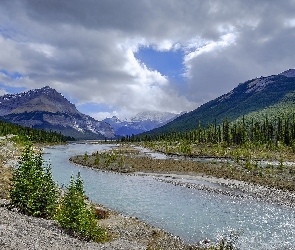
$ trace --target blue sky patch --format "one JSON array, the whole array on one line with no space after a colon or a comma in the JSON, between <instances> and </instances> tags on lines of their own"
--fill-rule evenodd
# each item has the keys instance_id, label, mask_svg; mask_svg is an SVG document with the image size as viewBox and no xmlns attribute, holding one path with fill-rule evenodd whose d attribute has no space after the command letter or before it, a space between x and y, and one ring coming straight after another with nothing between
<instances>
[{"instance_id":1,"label":"blue sky patch","mask_svg":"<svg viewBox=\"0 0 295 250\"><path fill-rule=\"evenodd\" d=\"M139 52L134 53L135 57L143 63L150 69L156 70L162 74L163 75L168 76L169 79L178 81L179 80L183 80L183 76L182 75L184 72L183 58L184 56L183 51L179 50L171 51L157 51L150 47L142 47L137 51Z\"/></svg>"},{"instance_id":2,"label":"blue sky patch","mask_svg":"<svg viewBox=\"0 0 295 250\"><path fill-rule=\"evenodd\" d=\"M9 93L18 93L26 90L26 88L25 87L11 86L5 85L5 83L1 82L0 83L0 88L4 90ZM4 74L4 75L8 77L12 80L16 80L20 79L23 75L18 72L8 72L7 70L1 69L0 72Z\"/></svg>"},{"instance_id":3,"label":"blue sky patch","mask_svg":"<svg viewBox=\"0 0 295 250\"><path fill-rule=\"evenodd\" d=\"M4 85L4 84L0 82L0 89L2 89L6 91L8 93L9 93L13 94L22 92L26 90L26 88L22 87L17 87Z\"/></svg>"},{"instance_id":4,"label":"blue sky patch","mask_svg":"<svg viewBox=\"0 0 295 250\"><path fill-rule=\"evenodd\" d=\"M16 80L22 77L22 76L23 75L18 72L8 72L7 70L1 69L0 72L1 72L5 75L13 80Z\"/></svg>"}]
</instances>

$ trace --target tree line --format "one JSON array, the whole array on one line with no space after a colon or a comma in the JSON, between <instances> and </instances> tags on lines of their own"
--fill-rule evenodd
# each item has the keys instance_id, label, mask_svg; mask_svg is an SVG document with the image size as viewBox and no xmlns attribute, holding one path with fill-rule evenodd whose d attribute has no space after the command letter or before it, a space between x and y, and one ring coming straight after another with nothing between
<instances>
[{"instance_id":1,"label":"tree line","mask_svg":"<svg viewBox=\"0 0 295 250\"><path fill-rule=\"evenodd\" d=\"M278 146L279 143L289 146L294 146L295 136L295 114L291 117L278 117L275 119L270 121L267 117L263 118L258 121L251 120L246 122L243 116L242 121L234 122L229 122L228 117L220 124L215 123L202 127L199 122L195 129L184 132L174 132L155 135L135 135L122 137L121 141L135 142L138 141L183 141L191 143L212 143L214 144L223 143L227 145L242 145L248 143L259 145L265 144L271 146Z\"/></svg>"},{"instance_id":2,"label":"tree line","mask_svg":"<svg viewBox=\"0 0 295 250\"><path fill-rule=\"evenodd\" d=\"M22 141L26 141L28 137L31 141L38 143L46 143L44 142L54 143L67 142L65 141L75 140L75 138L67 136L65 136L60 133L53 131L48 131L30 128L29 127L25 127L15 124L9 123L5 121L0 120L0 136L5 136L10 134L17 135L19 140Z\"/></svg>"}]
</instances>

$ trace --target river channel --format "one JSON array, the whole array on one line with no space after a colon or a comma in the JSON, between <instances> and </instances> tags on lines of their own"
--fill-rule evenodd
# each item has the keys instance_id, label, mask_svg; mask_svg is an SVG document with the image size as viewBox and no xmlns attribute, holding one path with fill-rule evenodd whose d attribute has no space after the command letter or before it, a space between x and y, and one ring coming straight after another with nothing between
<instances>
[{"instance_id":1,"label":"river channel","mask_svg":"<svg viewBox=\"0 0 295 250\"><path fill-rule=\"evenodd\" d=\"M229 196L180 186L176 186L169 183L157 181L153 176L141 176L110 173L84 168L71 163L68 159L74 155L109 149L116 145L92 144L72 144L43 148L44 159L51 164L53 177L60 186L68 184L71 175L76 176L80 170L86 193L93 202L99 203L125 215L139 218L139 219L182 238L185 242L194 243L206 239L214 242L226 236L233 234L239 234L236 244L241 249L295 249L295 210L281 206L255 200Z\"/></svg>"}]
</instances>

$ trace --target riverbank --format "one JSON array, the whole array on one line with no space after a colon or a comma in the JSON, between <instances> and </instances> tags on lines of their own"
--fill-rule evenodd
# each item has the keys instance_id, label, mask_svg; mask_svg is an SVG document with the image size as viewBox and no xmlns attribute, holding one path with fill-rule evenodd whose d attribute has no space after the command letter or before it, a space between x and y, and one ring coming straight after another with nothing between
<instances>
[{"instance_id":1,"label":"riverbank","mask_svg":"<svg viewBox=\"0 0 295 250\"><path fill-rule=\"evenodd\" d=\"M135 147L128 145L121 145L108 152L96 152L90 155L85 154L71 157L70 161L80 165L105 171L111 171L128 174L153 175L157 180L170 183L174 185L179 185L202 190L233 196L237 196L269 202L295 208L295 186L293 166L285 166L282 168L272 166L272 170L268 167L259 167L257 164L255 170L251 171L239 164L235 163L211 161L207 162L194 161L193 159L181 158L155 159ZM218 184L213 187L213 185L199 184L203 182Z\"/></svg>"},{"instance_id":2,"label":"riverbank","mask_svg":"<svg viewBox=\"0 0 295 250\"><path fill-rule=\"evenodd\" d=\"M17 165L18 158L21 154L21 150L15 143L11 141L11 136L2 136L4 137L0 137L0 198L7 198L8 196L8 192L10 185L10 179L12 176L12 168Z\"/></svg>"},{"instance_id":3,"label":"riverbank","mask_svg":"<svg viewBox=\"0 0 295 250\"><path fill-rule=\"evenodd\" d=\"M295 192L285 191L278 189L268 187L231 179L218 178L211 176L177 173L159 173L137 172L132 173L135 175L153 176L156 180L172 184L176 186L180 186L192 189L196 189L201 190L212 193L216 193L239 198L248 199L252 199L288 207L295 208Z\"/></svg>"},{"instance_id":4,"label":"riverbank","mask_svg":"<svg viewBox=\"0 0 295 250\"><path fill-rule=\"evenodd\" d=\"M96 249L110 250L112 249L129 250L134 249L138 250L149 249L200 249L186 245L178 238L171 235L161 230L142 222L135 218L126 217L108 209L110 217L98 221L100 225L106 228L111 238L110 242L102 243L89 242L80 240L69 235L57 225L55 221L42 219L19 214L16 210L11 210L6 207L9 202L0 198L0 249L16 249L20 250L25 249Z\"/></svg>"}]
</instances>

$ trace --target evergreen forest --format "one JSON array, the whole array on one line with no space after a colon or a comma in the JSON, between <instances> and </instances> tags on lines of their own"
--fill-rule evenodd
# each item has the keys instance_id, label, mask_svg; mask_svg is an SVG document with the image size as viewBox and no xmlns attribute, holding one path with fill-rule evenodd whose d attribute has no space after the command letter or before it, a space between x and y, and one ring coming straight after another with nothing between
<instances>
[{"instance_id":1,"label":"evergreen forest","mask_svg":"<svg viewBox=\"0 0 295 250\"><path fill-rule=\"evenodd\" d=\"M235 145L241 145L250 144L258 146L261 145L265 145L270 148L276 147L280 144L287 146L295 147L294 143L295 139L295 114L288 116L283 117L279 116L270 118L266 117L254 120L250 115L245 120L245 117L230 123L228 117L220 124L215 123L209 124L205 127L202 127L200 122L196 127L197 128L186 132L173 132L153 135L146 134L133 136L122 137L121 141L139 142L140 141L178 141L190 143L198 143L221 144L228 146Z\"/></svg>"},{"instance_id":2,"label":"evergreen forest","mask_svg":"<svg viewBox=\"0 0 295 250\"><path fill-rule=\"evenodd\" d=\"M21 141L25 141L29 140L36 143L59 143L68 141L75 140L74 138L69 136L65 136L60 133L52 131L47 131L35 129L14 124L4 121L0 120L0 136L5 136L11 134L16 135L18 136L13 139L16 140Z\"/></svg>"}]
</instances>

